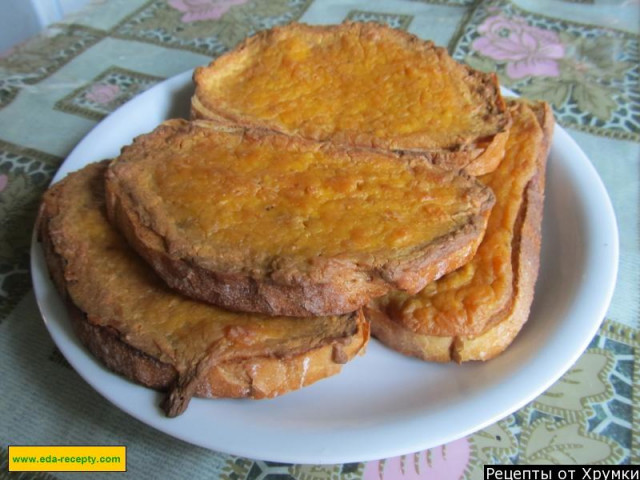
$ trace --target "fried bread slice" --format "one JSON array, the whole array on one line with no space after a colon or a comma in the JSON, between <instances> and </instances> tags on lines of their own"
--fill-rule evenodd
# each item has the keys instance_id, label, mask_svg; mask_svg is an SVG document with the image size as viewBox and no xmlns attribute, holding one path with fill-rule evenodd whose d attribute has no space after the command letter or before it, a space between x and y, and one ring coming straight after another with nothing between
<instances>
[{"instance_id":1,"label":"fried bread slice","mask_svg":"<svg viewBox=\"0 0 640 480\"><path fill-rule=\"evenodd\" d=\"M355 310L394 287L415 293L430 281L468 261L479 245L494 198L490 190L465 173L445 171L420 159L405 159L383 152L350 149L261 130L248 130L202 121L171 120L146 135L140 136L112 163L106 175L108 214L134 247L172 288L192 297L235 310L298 316L341 314Z\"/></svg>"},{"instance_id":2,"label":"fried bread slice","mask_svg":"<svg viewBox=\"0 0 640 480\"><path fill-rule=\"evenodd\" d=\"M194 72L195 93L192 98L192 118L223 120L246 126L264 128L311 139L361 147L388 149L407 153L416 152L448 169L464 169L475 176L494 170L502 157L510 119L495 75L476 71L453 60L444 49L405 32L375 23L346 22L340 25L314 26L294 23L258 33L233 50Z\"/></svg>"},{"instance_id":3,"label":"fried bread slice","mask_svg":"<svg viewBox=\"0 0 640 480\"><path fill-rule=\"evenodd\" d=\"M389 346L403 353L432 361L453 361L487 360L501 353L513 340L527 319L532 301L539 265L545 169L554 124L553 115L548 104L541 102L531 104L519 100L510 102L514 121L508 141L505 158L496 171L480 178L496 193L496 203L492 211L485 236L473 260L463 267L430 284L413 297L396 291L374 302L365 309L365 314L372 323L372 334Z\"/></svg>"},{"instance_id":4,"label":"fried bread slice","mask_svg":"<svg viewBox=\"0 0 640 480\"><path fill-rule=\"evenodd\" d=\"M126 241L107 220L104 202L104 174L108 165L104 162L90 165L59 182L45 194L39 216L38 231L52 278L67 302L75 330L91 352L112 370L148 387L168 392L162 407L170 417L182 413L193 395L202 397L261 398L274 397L338 373L342 365L364 350L369 337L367 324L360 311L344 316L308 318L274 317L229 312L207 304L186 298L172 291L128 245Z\"/></svg>"}]
</instances>

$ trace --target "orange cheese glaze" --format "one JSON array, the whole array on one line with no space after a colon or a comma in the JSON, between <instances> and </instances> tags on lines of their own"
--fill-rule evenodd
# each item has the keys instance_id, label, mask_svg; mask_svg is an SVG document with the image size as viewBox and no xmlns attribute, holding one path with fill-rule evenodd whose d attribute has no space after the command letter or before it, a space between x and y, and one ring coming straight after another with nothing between
<instances>
[{"instance_id":1,"label":"orange cheese glaze","mask_svg":"<svg viewBox=\"0 0 640 480\"><path fill-rule=\"evenodd\" d=\"M496 127L487 122L487 100L482 98L483 88L477 77L470 81L469 71L449 57L445 51L427 42L411 41L405 33L387 29L382 32L367 25L355 24L349 27L339 26L324 30L301 26L280 30L260 43L255 41L234 56L197 74L198 98L206 107L221 112L231 112L234 119L253 118L284 131L319 140L329 139L362 145L369 143L397 149L423 148L449 148L464 143L464 138L474 138L495 133Z\"/></svg>"},{"instance_id":2,"label":"orange cheese glaze","mask_svg":"<svg viewBox=\"0 0 640 480\"><path fill-rule=\"evenodd\" d=\"M309 349L325 341L326 331L338 336L350 335L354 322L347 317L316 317L302 320L294 317L276 317L230 312L202 302L191 300L170 290L142 259L138 257L107 220L102 194L89 187L79 175L68 179L64 209L54 228L63 229L74 242L60 248L68 248L66 272L69 293L80 309L90 313L90 321L115 327L129 344L166 362L176 365L178 370L213 352L237 351L244 355L273 354L276 348Z\"/></svg>"},{"instance_id":3,"label":"orange cheese glaze","mask_svg":"<svg viewBox=\"0 0 640 480\"><path fill-rule=\"evenodd\" d=\"M159 223L153 228L170 241L187 238L201 257L235 254L266 259L281 255L312 257L316 255L333 256L351 252L370 254L389 248L400 249L422 245L450 232L469 221L470 216L479 210L470 192L477 194L477 185L421 161L410 162L380 153L351 151L311 142L293 142L283 135L232 134L199 127L184 127L162 134L173 137L154 150L144 149L145 154L152 162L138 161L130 165L141 172L132 188L134 198L137 191L150 195L142 202ZM135 149L126 151L122 158L126 161L130 151L136 156Z\"/></svg>"}]
</instances>

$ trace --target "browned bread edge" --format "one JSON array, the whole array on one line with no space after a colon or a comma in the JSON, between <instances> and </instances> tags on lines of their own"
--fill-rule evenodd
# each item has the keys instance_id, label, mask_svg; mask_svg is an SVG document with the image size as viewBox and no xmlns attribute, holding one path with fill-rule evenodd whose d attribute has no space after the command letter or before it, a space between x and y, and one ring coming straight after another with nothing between
<instances>
[{"instance_id":1,"label":"browned bread edge","mask_svg":"<svg viewBox=\"0 0 640 480\"><path fill-rule=\"evenodd\" d=\"M446 169L455 170L465 169L471 175L478 176L493 171L498 165L504 151L511 121L505 101L501 94L498 78L494 72L488 73L475 70L467 65L460 65L468 71L468 77L477 82L477 88L484 97L496 99L491 114L501 117L498 128L492 135L482 138L466 139L454 147L435 149L401 149L380 145L378 140L364 136L351 146L392 150L398 153L408 155L418 155ZM202 99L204 95L200 86L200 79L209 68L222 67L232 64L243 57L244 51L249 51L285 29L294 30L303 34L310 32L331 34L337 28L350 28L371 31L383 31L409 45L420 45L424 48L433 48L440 56L449 55L445 49L415 35L373 22L354 22L346 21L339 25L318 26L296 23L261 31L247 38L231 51L215 59L207 66L198 67L194 70L193 77L195 92L191 100L191 118L211 120L248 127L265 129L287 134L291 133L273 126L263 120L242 118Z\"/></svg>"},{"instance_id":2,"label":"browned bread edge","mask_svg":"<svg viewBox=\"0 0 640 480\"><path fill-rule=\"evenodd\" d=\"M528 318L532 302L539 269L546 163L553 133L554 119L552 110L546 102L527 102L534 112L543 131L544 137L544 144L537 162L538 168L536 173L527 185L524 194L525 200L519 212L516 224L517 235L514 239L514 295L509 307L486 324L490 327L480 334L472 336L436 336L417 333L396 322L392 321L384 311L373 307L365 307L365 315L372 323L372 335L390 347L402 353L429 361L442 362L454 361L458 363L475 360L488 360L502 353L512 342Z\"/></svg>"},{"instance_id":3,"label":"browned bread edge","mask_svg":"<svg viewBox=\"0 0 640 480\"><path fill-rule=\"evenodd\" d=\"M350 337L327 338L325 343L316 348L305 351L292 351L290 355L280 356L261 356L225 361L212 365L190 388L189 395L214 398L251 398L255 399L270 398L311 384L338 373L346 362L363 353L369 338L369 324L364 318L362 310L351 313L356 320L357 330ZM128 344L115 328L99 325L99 319L93 319L75 305L66 287L65 260L57 251L50 229L50 222L59 212L58 198L63 184L57 183L46 193L41 204L36 227L51 278L66 304L72 326L81 341L92 354L111 370L135 382L154 389L175 393L179 376L173 365L163 362ZM170 416L175 416L184 410L170 410L165 400L165 409ZM101 162L101 168L106 169L108 162Z\"/></svg>"},{"instance_id":4,"label":"browned bread edge","mask_svg":"<svg viewBox=\"0 0 640 480\"><path fill-rule=\"evenodd\" d=\"M268 276L253 277L248 273L216 271L184 258L171 255L163 238L141 220L133 200L121 185L113 171L109 169L106 174L106 190L107 212L111 222L118 228L138 254L143 257L169 286L187 296L232 310L238 311L301 317L345 314L360 308L372 299L383 295L391 289L396 288L415 293L429 282L466 263L475 253L482 239L494 199L491 190L478 183L482 203L479 214L473 215L457 230L387 261L370 264L361 262L356 258L343 258L311 266L309 271L289 271L287 264L277 268ZM463 171L449 174L476 181ZM352 155L367 153L363 150L350 150ZM228 129L228 125L217 125L216 128ZM309 142L303 139L290 139L302 143ZM421 162L415 159L406 159L407 162ZM166 125L176 125L175 121L168 121Z\"/></svg>"}]
</instances>

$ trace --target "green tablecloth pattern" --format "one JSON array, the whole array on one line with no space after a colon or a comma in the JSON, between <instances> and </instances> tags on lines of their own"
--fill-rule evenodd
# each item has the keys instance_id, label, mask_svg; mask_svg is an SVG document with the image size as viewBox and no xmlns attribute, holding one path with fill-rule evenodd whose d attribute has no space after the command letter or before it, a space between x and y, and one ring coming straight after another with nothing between
<instances>
[{"instance_id":1,"label":"green tablecloth pattern","mask_svg":"<svg viewBox=\"0 0 640 480\"><path fill-rule=\"evenodd\" d=\"M387 0L376 2L361 0L215 0L196 2L185 0L94 0L90 6L0 57L0 355L3 379L0 400L0 478L15 478L7 472L7 446L11 444L124 444L128 446L128 475L137 478L289 478L310 479L483 478L482 465L497 463L543 464L606 463L640 463L639 415L640 221L640 134L639 45L640 3L627 1L439 0ZM126 415L97 394L71 369L48 335L36 305L30 282L29 256L32 228L41 196L61 162L98 121L131 98L164 79L206 63L258 30L295 21L311 23L337 23L346 19L383 22L446 46L454 57L482 70L497 71L502 84L522 95L551 102L557 118L587 154L603 180L614 205L620 232L620 267L613 303L598 333L576 364L549 390L517 412L487 428L443 446L394 458L343 465L288 465L236 457L196 447L157 432ZM77 478L71 473L33 473L19 478Z\"/></svg>"}]
</instances>

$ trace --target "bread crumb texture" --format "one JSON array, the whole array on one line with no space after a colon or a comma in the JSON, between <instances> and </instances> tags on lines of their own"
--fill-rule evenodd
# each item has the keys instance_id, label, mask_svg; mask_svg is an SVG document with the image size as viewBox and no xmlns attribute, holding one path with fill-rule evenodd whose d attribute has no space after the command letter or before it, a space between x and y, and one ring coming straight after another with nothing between
<instances>
[{"instance_id":1,"label":"bread crumb texture","mask_svg":"<svg viewBox=\"0 0 640 480\"><path fill-rule=\"evenodd\" d=\"M340 25L320 27L296 24L263 32L251 38L233 52L196 71L196 109L236 121L246 121L312 139L403 150L420 149L455 149L503 130L508 121L496 82L491 75L474 71L454 61L445 50L410 34L375 24L348 22Z\"/></svg>"},{"instance_id":2,"label":"bread crumb texture","mask_svg":"<svg viewBox=\"0 0 640 480\"><path fill-rule=\"evenodd\" d=\"M65 277L70 297L80 310L88 314L91 322L115 329L125 342L163 362L174 365L179 372L187 371L202 358L213 353L222 358L246 357L265 355L288 355L316 348L336 338L348 338L355 333L356 324L351 316L323 317L302 320L292 317L270 317L247 313L235 313L184 297L171 290L129 246L122 236L107 221L101 189L102 171L94 164L72 175L57 186L59 213L49 221L49 227L58 255L65 259Z\"/></svg>"},{"instance_id":3,"label":"bread crumb texture","mask_svg":"<svg viewBox=\"0 0 640 480\"><path fill-rule=\"evenodd\" d=\"M446 336L478 335L488 328L492 319L507 307L512 297L514 286L514 270L513 259L517 221L524 199L524 191L536 171L538 159L545 148L542 131L532 110L523 103L516 103L512 110L514 121L509 136L505 158L497 170L480 178L495 193L496 201L489 218L486 232L474 258L470 262L458 269L429 284L416 295L410 295L400 292L392 292L378 301L378 306L394 321L404 325L412 331L425 335Z\"/></svg>"},{"instance_id":4,"label":"bread crumb texture","mask_svg":"<svg viewBox=\"0 0 640 480\"><path fill-rule=\"evenodd\" d=\"M306 259L317 257L338 257L356 252L362 256L375 257L377 252L406 251L418 248L461 228L491 200L489 191L484 192L477 182L456 173L447 172L415 159L407 161L382 153L341 149L325 144L295 140L283 135L237 130L230 131L213 127L207 122L185 123L174 121L139 139L124 151L112 168L118 181L154 231L164 238L172 255L183 257L195 256L232 270L248 265L268 269L273 259L285 256Z\"/></svg>"}]
</instances>

